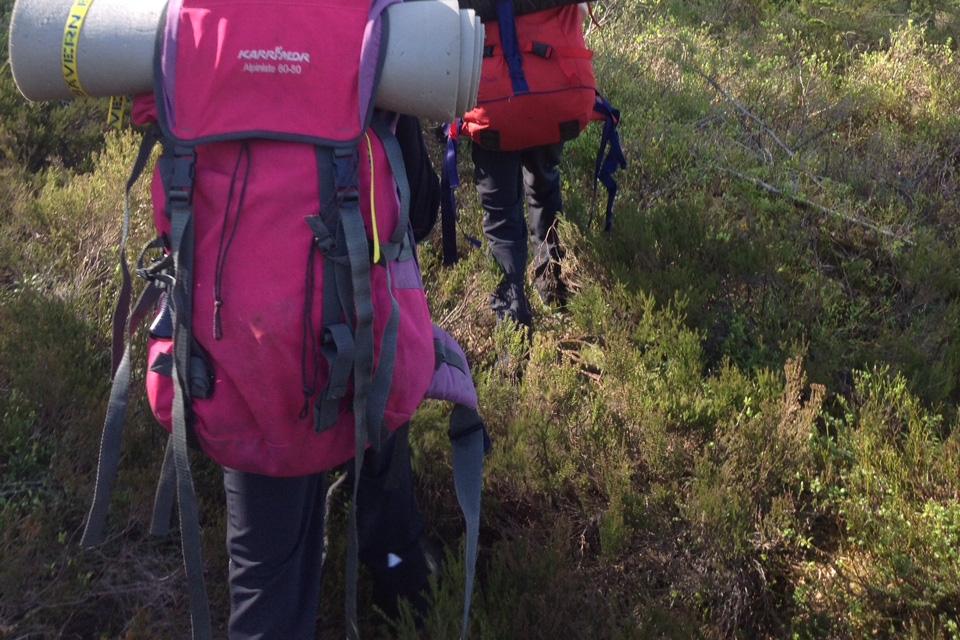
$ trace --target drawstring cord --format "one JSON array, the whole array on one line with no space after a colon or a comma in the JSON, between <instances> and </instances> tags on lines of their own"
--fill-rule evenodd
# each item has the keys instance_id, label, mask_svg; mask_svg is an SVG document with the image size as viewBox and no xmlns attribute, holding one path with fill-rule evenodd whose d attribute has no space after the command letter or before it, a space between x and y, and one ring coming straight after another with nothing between
<instances>
[{"instance_id":1,"label":"drawstring cord","mask_svg":"<svg viewBox=\"0 0 960 640\"><path fill-rule=\"evenodd\" d=\"M303 388L304 402L298 418L302 420L308 416L310 401L315 392L319 371L319 364L320 355L317 346L312 314L315 280L315 255L317 251L314 241L311 241L310 250L308 256L306 276L301 351L301 376ZM313 376L308 375L308 347L312 352Z\"/></svg>"},{"instance_id":2,"label":"drawstring cord","mask_svg":"<svg viewBox=\"0 0 960 640\"><path fill-rule=\"evenodd\" d=\"M250 173L251 164L249 146L248 142L243 142L232 175L224 216L224 221L219 238L214 283L214 338L219 341L223 335L221 315L221 309L223 305L222 286L223 275L229 251L237 233ZM226 236L227 223L234 195L234 191L241 164L246 157L246 166L233 224L229 237Z\"/></svg>"}]
</instances>

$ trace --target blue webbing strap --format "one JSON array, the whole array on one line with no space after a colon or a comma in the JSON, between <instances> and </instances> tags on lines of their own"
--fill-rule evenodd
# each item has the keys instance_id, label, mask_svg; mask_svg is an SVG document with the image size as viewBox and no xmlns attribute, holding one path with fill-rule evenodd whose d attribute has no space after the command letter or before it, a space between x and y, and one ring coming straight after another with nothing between
<instances>
[{"instance_id":1,"label":"blue webbing strap","mask_svg":"<svg viewBox=\"0 0 960 640\"><path fill-rule=\"evenodd\" d=\"M521 50L516 32L515 17L513 5L513 0L497 0L497 17L503 54L508 66L513 90L515 95L521 95L529 92L529 88L524 74Z\"/></svg>"},{"instance_id":2,"label":"blue webbing strap","mask_svg":"<svg viewBox=\"0 0 960 640\"><path fill-rule=\"evenodd\" d=\"M459 221L458 203L455 192L460 185L458 166L458 159L459 151L458 147L459 133L463 123L462 118L447 126L447 137L446 150L441 172L441 221L443 266L451 266L459 262L459 255L456 238ZM465 232L461 232L464 238L473 248L479 248L483 245L480 240Z\"/></svg>"},{"instance_id":3,"label":"blue webbing strap","mask_svg":"<svg viewBox=\"0 0 960 640\"><path fill-rule=\"evenodd\" d=\"M594 196L598 181L604 185L607 191L607 199L604 229L607 233L612 230L613 222L613 205L618 189L618 185L613 176L616 171L627 167L627 163L622 147L618 130L618 126L620 122L620 111L616 109L604 98L598 94L594 110L603 116L604 124L595 167Z\"/></svg>"},{"instance_id":4,"label":"blue webbing strap","mask_svg":"<svg viewBox=\"0 0 960 640\"><path fill-rule=\"evenodd\" d=\"M449 124L447 135L446 149L441 172L441 225L443 266L451 266L459 260L456 238L457 212L458 206L456 196L456 190L459 186L458 157L458 138L460 121Z\"/></svg>"}]
</instances>

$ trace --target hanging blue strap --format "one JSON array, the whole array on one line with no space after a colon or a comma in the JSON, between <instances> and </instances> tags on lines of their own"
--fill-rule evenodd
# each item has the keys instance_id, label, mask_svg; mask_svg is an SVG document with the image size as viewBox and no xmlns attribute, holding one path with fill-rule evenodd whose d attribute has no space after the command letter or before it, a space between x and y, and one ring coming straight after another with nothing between
<instances>
[{"instance_id":1,"label":"hanging blue strap","mask_svg":"<svg viewBox=\"0 0 960 640\"><path fill-rule=\"evenodd\" d=\"M618 126L620 122L620 111L616 109L604 98L598 94L594 110L603 116L604 124L602 135L595 166L595 174L594 193L597 181L603 184L607 191L607 200L604 230L608 232L612 230L613 222L613 205L618 189L617 183L613 177L616 171L627 167L627 163L622 147L618 130Z\"/></svg>"},{"instance_id":2,"label":"hanging blue strap","mask_svg":"<svg viewBox=\"0 0 960 640\"><path fill-rule=\"evenodd\" d=\"M458 133L459 121L448 126L446 151L441 173L441 223L443 262L443 266L451 266L459 260L456 239L457 203L456 196L456 190L459 186L458 161Z\"/></svg>"},{"instance_id":3,"label":"hanging blue strap","mask_svg":"<svg viewBox=\"0 0 960 640\"><path fill-rule=\"evenodd\" d=\"M524 73L521 52L516 30L513 0L497 0L497 16L500 37L503 54L508 66L513 90L515 95L529 93L529 88Z\"/></svg>"},{"instance_id":4,"label":"hanging blue strap","mask_svg":"<svg viewBox=\"0 0 960 640\"><path fill-rule=\"evenodd\" d=\"M441 222L443 261L443 266L451 266L460 260L457 247L458 207L456 196L456 191L460 184L458 166L458 145L459 133L463 121L459 119L447 127L447 141L445 155L441 173ZM479 248L483 245L480 240L466 233L462 234L469 244L475 248Z\"/></svg>"}]
</instances>

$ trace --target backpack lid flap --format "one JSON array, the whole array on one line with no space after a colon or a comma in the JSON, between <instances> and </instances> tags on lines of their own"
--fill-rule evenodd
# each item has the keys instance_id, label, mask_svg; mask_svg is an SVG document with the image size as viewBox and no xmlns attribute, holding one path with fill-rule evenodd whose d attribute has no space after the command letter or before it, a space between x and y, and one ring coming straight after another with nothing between
<instances>
[{"instance_id":1,"label":"backpack lid flap","mask_svg":"<svg viewBox=\"0 0 960 640\"><path fill-rule=\"evenodd\" d=\"M368 122L374 90L382 64L381 25L382 11L396 0L171 0L158 52L157 92L161 123L171 136L181 141L200 142L248 137L299 140L330 144L356 143Z\"/></svg>"}]
</instances>

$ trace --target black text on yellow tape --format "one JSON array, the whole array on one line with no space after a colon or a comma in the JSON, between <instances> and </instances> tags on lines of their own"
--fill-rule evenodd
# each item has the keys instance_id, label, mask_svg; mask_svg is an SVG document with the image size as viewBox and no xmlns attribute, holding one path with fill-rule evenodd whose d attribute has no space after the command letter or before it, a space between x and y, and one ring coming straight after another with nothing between
<instances>
[{"instance_id":1,"label":"black text on yellow tape","mask_svg":"<svg viewBox=\"0 0 960 640\"><path fill-rule=\"evenodd\" d=\"M81 85L78 70L78 48L81 31L88 12L94 0L74 0L73 4L68 15L64 31L61 60L64 79L68 87L74 95L81 96L88 95Z\"/></svg>"},{"instance_id":2,"label":"black text on yellow tape","mask_svg":"<svg viewBox=\"0 0 960 640\"><path fill-rule=\"evenodd\" d=\"M124 119L129 102L128 96L115 96L110 98L110 102L108 116L108 126L113 129L121 129L124 125Z\"/></svg>"}]
</instances>

